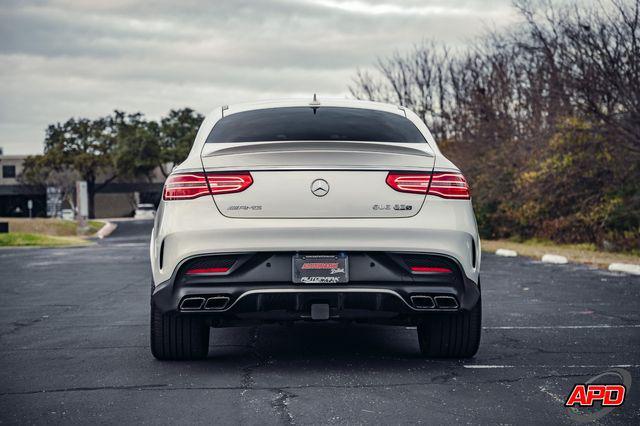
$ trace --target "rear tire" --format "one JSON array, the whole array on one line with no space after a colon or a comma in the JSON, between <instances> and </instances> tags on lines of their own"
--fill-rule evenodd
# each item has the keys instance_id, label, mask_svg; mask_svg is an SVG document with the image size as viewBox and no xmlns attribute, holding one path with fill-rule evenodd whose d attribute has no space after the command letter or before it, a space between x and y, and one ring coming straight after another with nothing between
<instances>
[{"instance_id":1,"label":"rear tire","mask_svg":"<svg viewBox=\"0 0 640 426\"><path fill-rule=\"evenodd\" d=\"M160 360L197 360L206 358L208 354L209 338L209 326L200 318L188 315L170 314L163 314L151 303L150 336L151 351L154 357Z\"/></svg>"},{"instance_id":2,"label":"rear tire","mask_svg":"<svg viewBox=\"0 0 640 426\"><path fill-rule=\"evenodd\" d=\"M421 352L424 357L439 358L466 358L473 357L476 353L480 343L482 315L481 300L479 298L476 304L470 311L463 311L455 313L449 313L433 314L418 324L417 331Z\"/></svg>"}]
</instances>

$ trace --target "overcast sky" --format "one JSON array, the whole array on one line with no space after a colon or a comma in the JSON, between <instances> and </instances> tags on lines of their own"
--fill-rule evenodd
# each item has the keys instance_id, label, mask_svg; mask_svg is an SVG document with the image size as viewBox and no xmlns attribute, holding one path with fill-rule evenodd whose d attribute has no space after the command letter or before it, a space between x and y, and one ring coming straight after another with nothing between
<instances>
[{"instance_id":1,"label":"overcast sky","mask_svg":"<svg viewBox=\"0 0 640 426\"><path fill-rule=\"evenodd\" d=\"M0 0L0 145L6 154L40 153L46 125L73 117L97 117L118 109L130 112L141 111L154 120L171 109L189 106L205 113L220 105L278 97L311 97L315 91L320 96L347 97L349 83L357 68L368 68L377 57L408 49L426 37L459 46L468 43L488 29L508 25L516 20L510 0L410 0L406 1L380 0L178 0L174 1L108 0Z\"/></svg>"}]
</instances>

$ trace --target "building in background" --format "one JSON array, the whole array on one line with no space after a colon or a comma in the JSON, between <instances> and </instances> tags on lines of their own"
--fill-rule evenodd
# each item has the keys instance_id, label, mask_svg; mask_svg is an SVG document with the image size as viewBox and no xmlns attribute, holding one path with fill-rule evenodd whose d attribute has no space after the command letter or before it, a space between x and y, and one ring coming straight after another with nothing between
<instances>
[{"instance_id":1,"label":"building in background","mask_svg":"<svg viewBox=\"0 0 640 426\"><path fill-rule=\"evenodd\" d=\"M27 155L2 155L1 150L0 151L0 185L13 185L18 184L17 177L22 171L22 165Z\"/></svg>"},{"instance_id":2,"label":"building in background","mask_svg":"<svg viewBox=\"0 0 640 426\"><path fill-rule=\"evenodd\" d=\"M46 211L46 193L42 190L36 187L21 185L17 178L22 171L22 165L27 155L0 155L0 217L29 217L28 202L31 199L33 203L33 212L34 216L44 216Z\"/></svg>"},{"instance_id":3,"label":"building in background","mask_svg":"<svg viewBox=\"0 0 640 426\"><path fill-rule=\"evenodd\" d=\"M33 200L33 217L47 217L47 201L49 197L49 214L54 211L71 208L65 201L55 199L57 191L53 188L48 188L44 186L35 186L20 184L19 178L26 155L0 155L0 217L29 217L28 201ZM96 217L125 217L132 216L139 203L151 203L157 206L160 199L165 178L158 168L153 174L150 181L140 182L115 181L108 184L95 196L95 209ZM54 209L50 208L53 202L61 204ZM97 182L98 187L101 182Z\"/></svg>"}]
</instances>

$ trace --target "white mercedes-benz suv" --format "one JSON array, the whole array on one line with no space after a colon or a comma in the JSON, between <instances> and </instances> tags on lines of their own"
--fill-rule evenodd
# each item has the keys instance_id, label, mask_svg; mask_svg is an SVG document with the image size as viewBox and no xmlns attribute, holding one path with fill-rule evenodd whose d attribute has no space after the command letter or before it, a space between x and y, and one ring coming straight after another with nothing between
<instances>
[{"instance_id":1,"label":"white mercedes-benz suv","mask_svg":"<svg viewBox=\"0 0 640 426\"><path fill-rule=\"evenodd\" d=\"M225 106L214 111L203 121L187 159L174 169L166 181L151 237L150 254L152 273L150 336L152 354L160 360L206 358L211 328L250 324L329 320L416 326L422 355L429 357L472 357L477 351L481 334L480 243L467 182L457 167L444 157L424 123L409 109L388 104L348 100L316 100L292 100Z\"/></svg>"}]
</instances>

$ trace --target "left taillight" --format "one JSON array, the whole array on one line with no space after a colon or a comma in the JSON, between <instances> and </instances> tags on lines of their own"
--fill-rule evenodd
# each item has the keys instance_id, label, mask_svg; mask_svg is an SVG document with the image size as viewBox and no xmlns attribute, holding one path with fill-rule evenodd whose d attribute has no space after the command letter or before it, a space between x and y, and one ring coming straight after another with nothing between
<instances>
[{"instance_id":1,"label":"left taillight","mask_svg":"<svg viewBox=\"0 0 640 426\"><path fill-rule=\"evenodd\" d=\"M402 192L433 195L449 199L470 199L470 190L466 180L462 174L458 173L437 171L432 173L413 173L391 172L387 175L386 182L390 187L397 191Z\"/></svg>"},{"instance_id":2,"label":"left taillight","mask_svg":"<svg viewBox=\"0 0 640 426\"><path fill-rule=\"evenodd\" d=\"M221 173L217 174L207 173L197 173L175 174L168 177L164 185L163 196L163 200L183 200L194 199L206 195L217 194L234 193L244 191L254 182L249 172L242 173Z\"/></svg>"}]
</instances>

